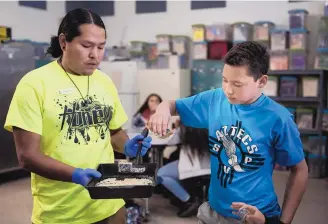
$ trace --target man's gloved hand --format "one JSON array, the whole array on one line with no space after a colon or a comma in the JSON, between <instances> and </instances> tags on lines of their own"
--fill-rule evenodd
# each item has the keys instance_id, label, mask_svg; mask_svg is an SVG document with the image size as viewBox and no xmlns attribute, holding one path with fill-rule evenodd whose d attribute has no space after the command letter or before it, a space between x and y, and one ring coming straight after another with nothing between
<instances>
[{"instance_id":1,"label":"man's gloved hand","mask_svg":"<svg viewBox=\"0 0 328 224\"><path fill-rule=\"evenodd\" d=\"M145 155L148 150L151 146L151 144L152 138L149 136L145 138L141 135L138 135L133 138L129 140L125 143L124 149L124 153L125 155L133 158L134 156L135 158L138 150L139 145L140 141L142 145L142 149L140 155L143 156Z\"/></svg>"},{"instance_id":2,"label":"man's gloved hand","mask_svg":"<svg viewBox=\"0 0 328 224\"><path fill-rule=\"evenodd\" d=\"M88 182L92 177L97 179L101 177L102 176L101 173L93 169L84 169L84 170L80 168L76 168L73 173L72 176L72 180L74 183L82 185L84 187L86 186Z\"/></svg>"}]
</instances>

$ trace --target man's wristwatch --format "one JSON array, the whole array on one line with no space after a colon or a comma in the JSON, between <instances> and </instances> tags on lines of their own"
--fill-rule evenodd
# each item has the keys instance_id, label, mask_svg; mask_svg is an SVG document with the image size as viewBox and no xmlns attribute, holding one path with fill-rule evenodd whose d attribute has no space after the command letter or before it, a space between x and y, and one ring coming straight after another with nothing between
<instances>
[{"instance_id":1,"label":"man's wristwatch","mask_svg":"<svg viewBox=\"0 0 328 224\"><path fill-rule=\"evenodd\" d=\"M280 222L280 218L279 216L267 217L265 215L265 224L286 224L284 223L281 221Z\"/></svg>"}]
</instances>

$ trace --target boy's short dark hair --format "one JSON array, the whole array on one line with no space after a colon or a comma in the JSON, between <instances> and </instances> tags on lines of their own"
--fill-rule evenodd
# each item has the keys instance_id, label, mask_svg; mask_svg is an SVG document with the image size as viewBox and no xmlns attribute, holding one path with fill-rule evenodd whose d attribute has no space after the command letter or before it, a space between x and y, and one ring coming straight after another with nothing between
<instances>
[{"instance_id":1,"label":"boy's short dark hair","mask_svg":"<svg viewBox=\"0 0 328 224\"><path fill-rule=\"evenodd\" d=\"M269 67L269 60L270 56L265 46L258 42L254 41L247 41L238 44L232 47L226 55L225 54L224 61L225 63L231 66L241 66L246 65L248 66L250 75L254 78L255 81L259 79L263 74L267 74Z\"/></svg>"}]
</instances>

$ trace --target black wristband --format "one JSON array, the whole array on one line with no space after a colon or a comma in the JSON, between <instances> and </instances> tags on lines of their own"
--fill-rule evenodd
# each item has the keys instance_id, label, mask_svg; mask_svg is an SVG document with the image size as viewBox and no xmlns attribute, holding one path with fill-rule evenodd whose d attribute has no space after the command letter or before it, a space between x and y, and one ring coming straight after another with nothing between
<instances>
[{"instance_id":1,"label":"black wristband","mask_svg":"<svg viewBox=\"0 0 328 224\"><path fill-rule=\"evenodd\" d=\"M280 218L279 216L267 217L265 215L265 224L284 224L281 220L280 222Z\"/></svg>"}]
</instances>

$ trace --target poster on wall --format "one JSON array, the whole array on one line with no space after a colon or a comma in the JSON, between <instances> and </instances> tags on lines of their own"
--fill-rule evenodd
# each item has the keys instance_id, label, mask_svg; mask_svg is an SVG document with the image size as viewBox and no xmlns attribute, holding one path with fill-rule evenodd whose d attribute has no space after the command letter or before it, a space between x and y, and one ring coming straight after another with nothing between
<instances>
[{"instance_id":1,"label":"poster on wall","mask_svg":"<svg viewBox=\"0 0 328 224\"><path fill-rule=\"evenodd\" d=\"M144 1L136 0L135 5L136 14L150 13L154 13L165 12L167 11L167 1L160 1L162 0L154 1Z\"/></svg>"},{"instance_id":2,"label":"poster on wall","mask_svg":"<svg viewBox=\"0 0 328 224\"><path fill-rule=\"evenodd\" d=\"M214 8L225 8L226 6L226 1L198 1L192 0L191 3L191 10L207 9Z\"/></svg>"},{"instance_id":3,"label":"poster on wall","mask_svg":"<svg viewBox=\"0 0 328 224\"><path fill-rule=\"evenodd\" d=\"M19 1L19 5L21 6L34 8L36 9L47 10L47 1Z\"/></svg>"}]
</instances>

